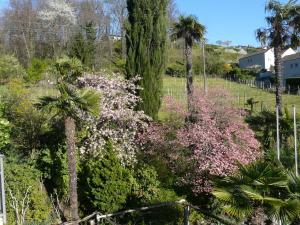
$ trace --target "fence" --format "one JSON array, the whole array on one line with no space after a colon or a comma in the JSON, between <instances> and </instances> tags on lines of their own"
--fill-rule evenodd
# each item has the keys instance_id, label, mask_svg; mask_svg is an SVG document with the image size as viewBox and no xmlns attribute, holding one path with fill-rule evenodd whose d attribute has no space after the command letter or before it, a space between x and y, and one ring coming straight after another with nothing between
<instances>
[{"instance_id":1,"label":"fence","mask_svg":"<svg viewBox=\"0 0 300 225\"><path fill-rule=\"evenodd\" d=\"M247 80L235 79L227 78L223 78L227 81L231 82L235 82L239 84L243 84L250 87L254 87L268 92L275 92L276 88L276 86L270 82L268 81ZM288 94L300 95L300 86L294 86L288 85L282 87L282 91Z\"/></svg>"},{"instance_id":2,"label":"fence","mask_svg":"<svg viewBox=\"0 0 300 225\"><path fill-rule=\"evenodd\" d=\"M240 80L235 81L230 79L224 79L219 76L210 76L208 79L208 95L212 87L216 89L220 88L228 90L230 94L225 100L227 101L226 105L230 104L231 106L243 109L251 110L251 103L247 100L253 101L253 111L260 111L268 109L274 111L275 107L275 89L274 85L269 85L265 82L252 81ZM164 82L164 87L163 92L164 96L170 96L182 102L187 102L186 83L186 79L183 77L178 78L174 77L165 77ZM295 105L300 109L300 102L298 99L298 95L292 94L292 91L287 91L282 97L282 103L284 107L291 107ZM198 76L194 76L194 90L204 90L204 86L203 77Z\"/></svg>"},{"instance_id":3,"label":"fence","mask_svg":"<svg viewBox=\"0 0 300 225\"><path fill-rule=\"evenodd\" d=\"M209 216L212 219L225 225L234 225L233 223L223 218L216 215L210 213L200 208L189 203L184 199L182 199L177 201L171 202L165 202L153 205L138 208L126 210L114 213L106 214L102 214L98 212L94 212L94 213L78 221L68 222L60 224L58 225L72 225L75 223L74 222L80 225L102 225L107 224L116 225L120 225L115 218L119 216L123 216L126 214L130 214L138 212L147 211L154 209L161 208L169 206L179 206L184 208L183 219L183 224L186 225L190 225L189 218L192 209L193 210L201 213L205 216ZM152 224L150 221L148 224Z\"/></svg>"}]
</instances>

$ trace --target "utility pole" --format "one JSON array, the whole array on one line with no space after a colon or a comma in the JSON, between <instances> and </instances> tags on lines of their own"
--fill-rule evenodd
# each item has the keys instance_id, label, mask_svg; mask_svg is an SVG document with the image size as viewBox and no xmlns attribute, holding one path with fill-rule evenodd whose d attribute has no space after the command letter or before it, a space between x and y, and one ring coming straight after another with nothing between
<instances>
[{"instance_id":1,"label":"utility pole","mask_svg":"<svg viewBox=\"0 0 300 225\"><path fill-rule=\"evenodd\" d=\"M294 145L295 149L295 173L298 178L298 154L297 133L296 115L296 108L294 105L293 109L294 125L294 143L295 147Z\"/></svg>"},{"instance_id":2,"label":"utility pole","mask_svg":"<svg viewBox=\"0 0 300 225\"><path fill-rule=\"evenodd\" d=\"M202 42L202 52L203 64L203 68L204 84L204 91L206 95L208 90L207 85L207 80L206 71L206 67L205 52L205 40L203 39L200 43Z\"/></svg>"}]
</instances>

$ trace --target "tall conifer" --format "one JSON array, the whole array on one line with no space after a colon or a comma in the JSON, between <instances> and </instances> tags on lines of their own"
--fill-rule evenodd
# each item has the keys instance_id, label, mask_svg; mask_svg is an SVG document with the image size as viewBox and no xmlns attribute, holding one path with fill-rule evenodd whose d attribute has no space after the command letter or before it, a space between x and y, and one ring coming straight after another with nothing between
<instances>
[{"instance_id":1,"label":"tall conifer","mask_svg":"<svg viewBox=\"0 0 300 225\"><path fill-rule=\"evenodd\" d=\"M167 41L166 8L167 8L168 0L127 0L128 13L129 15L126 29L127 35L127 60L126 65L127 79L137 75L141 76L140 85L143 89L137 94L142 98L142 102L139 107L141 109L150 116L156 120L161 103L162 89L162 76L165 70L166 45Z\"/></svg>"}]
</instances>

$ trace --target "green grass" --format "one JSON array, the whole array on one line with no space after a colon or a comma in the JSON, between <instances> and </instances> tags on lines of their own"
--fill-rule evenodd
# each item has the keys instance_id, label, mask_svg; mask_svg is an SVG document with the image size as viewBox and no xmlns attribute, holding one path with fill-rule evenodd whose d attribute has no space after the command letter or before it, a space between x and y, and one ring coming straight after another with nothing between
<instances>
[{"instance_id":1,"label":"green grass","mask_svg":"<svg viewBox=\"0 0 300 225\"><path fill-rule=\"evenodd\" d=\"M267 91L252 87L246 85L228 81L220 78L208 78L208 95L209 93L209 89L214 88L218 89L223 88L229 91L231 97L228 103L235 107L244 108L249 109L249 106L245 105L247 99L252 98L258 102L255 106L254 110L257 112L261 111L261 109L275 110L275 94ZM164 78L164 85L163 92L164 96L170 95L177 99L181 101L186 102L186 78L177 78L166 76ZM300 114L300 96L295 95L291 95L283 94L283 106L288 108L291 113L294 104L298 109L298 114ZM203 78L198 75L194 79L194 83L195 89L203 90ZM164 114L163 106L161 111L160 116Z\"/></svg>"},{"instance_id":2,"label":"green grass","mask_svg":"<svg viewBox=\"0 0 300 225\"><path fill-rule=\"evenodd\" d=\"M35 102L41 97L51 95L49 96L54 96L58 94L58 91L54 88L50 87L34 86L27 86L26 88L29 92L30 98ZM7 85L1 85L0 88L0 98L3 97L8 94L9 91Z\"/></svg>"}]
</instances>

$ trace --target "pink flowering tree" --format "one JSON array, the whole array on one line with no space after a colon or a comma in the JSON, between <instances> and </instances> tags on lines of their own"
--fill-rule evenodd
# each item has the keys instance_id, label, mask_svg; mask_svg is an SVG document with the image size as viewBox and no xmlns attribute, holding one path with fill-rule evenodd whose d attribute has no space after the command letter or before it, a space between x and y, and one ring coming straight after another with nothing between
<instances>
[{"instance_id":1,"label":"pink flowering tree","mask_svg":"<svg viewBox=\"0 0 300 225\"><path fill-rule=\"evenodd\" d=\"M138 133L146 129L150 118L145 115L143 111L136 111L135 108L140 99L136 94L138 87L134 84L139 78L134 78L131 80L125 80L121 74L108 74L104 72L94 75L87 74L79 80L79 85L91 88L99 92L101 100L100 101L100 115L96 118L83 115L84 119L88 124L88 137L81 149L81 153L85 154L102 155L105 144L108 140L112 142L117 155L124 165L132 165L136 160L136 155L138 148L135 141Z\"/></svg>"},{"instance_id":2,"label":"pink flowering tree","mask_svg":"<svg viewBox=\"0 0 300 225\"><path fill-rule=\"evenodd\" d=\"M237 164L248 164L261 156L260 143L255 138L255 134L244 121L243 117L240 116L240 112L226 105L226 99L231 98L224 90L219 90L210 92L209 98L196 92L193 104L194 104L197 114L196 122L192 123L182 123L184 125L177 127L180 123L176 122L176 127L164 124L153 124L148 128L147 132L141 135L141 142L145 147L145 151L149 156L159 154L174 171L180 174L180 183L191 187L194 193L210 192L212 187L208 177L210 175L216 175L225 176L234 172L238 169ZM187 114L182 104L167 96L166 100L167 108L177 115L177 121L179 116L184 119Z\"/></svg>"}]
</instances>

